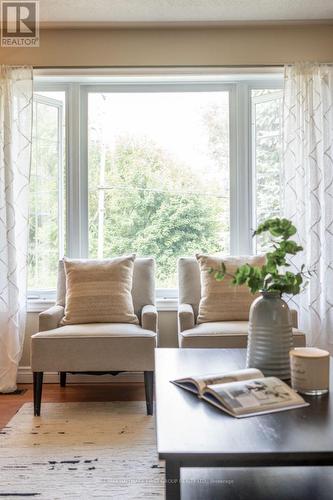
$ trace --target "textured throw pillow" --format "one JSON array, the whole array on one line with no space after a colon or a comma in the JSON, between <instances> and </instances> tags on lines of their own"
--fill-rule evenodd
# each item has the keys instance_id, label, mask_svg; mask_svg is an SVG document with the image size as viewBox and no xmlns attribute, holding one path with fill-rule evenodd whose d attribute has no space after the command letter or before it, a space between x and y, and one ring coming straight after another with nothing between
<instances>
[{"instance_id":1,"label":"textured throw pillow","mask_svg":"<svg viewBox=\"0 0 333 500\"><path fill-rule=\"evenodd\" d=\"M265 261L265 256L252 256L228 257L201 255L196 256L200 268L201 294L197 323L201 323L217 321L240 321L249 319L249 309L254 299L258 296L251 293L246 285L238 286L232 285L232 277L226 276L223 281L216 281L213 275L209 273L209 268L219 268L222 261L226 266L227 272L234 273L238 267L246 263L255 266L262 266Z\"/></svg>"},{"instance_id":2,"label":"textured throw pillow","mask_svg":"<svg viewBox=\"0 0 333 500\"><path fill-rule=\"evenodd\" d=\"M88 260L64 259L64 265L66 277L66 294L65 315L62 321L63 325L85 323L138 323L138 319L134 312L133 302L131 292L135 255L102 260Z\"/></svg>"}]
</instances>

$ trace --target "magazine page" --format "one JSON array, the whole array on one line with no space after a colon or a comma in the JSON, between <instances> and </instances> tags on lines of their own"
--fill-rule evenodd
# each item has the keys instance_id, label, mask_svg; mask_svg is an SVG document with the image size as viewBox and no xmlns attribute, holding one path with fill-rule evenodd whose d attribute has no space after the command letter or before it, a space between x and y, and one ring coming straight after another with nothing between
<instances>
[{"instance_id":1,"label":"magazine page","mask_svg":"<svg viewBox=\"0 0 333 500\"><path fill-rule=\"evenodd\" d=\"M257 369L250 368L226 373L227 372L215 374L198 375L175 380L172 382L181 387L197 394L202 394L206 387L217 384L223 384L238 381L246 380L250 380L254 378L258 379L264 376L261 371Z\"/></svg>"},{"instance_id":2,"label":"magazine page","mask_svg":"<svg viewBox=\"0 0 333 500\"><path fill-rule=\"evenodd\" d=\"M238 381L250 380L256 378L256 379L265 377L259 369L248 368L250 369L244 369L231 372L227 372L218 374L212 374L199 377L196 377L196 381L198 382L201 392L208 386L218 384L225 384Z\"/></svg>"},{"instance_id":3,"label":"magazine page","mask_svg":"<svg viewBox=\"0 0 333 500\"><path fill-rule=\"evenodd\" d=\"M255 379L247 381L233 382L229 384L218 384L212 385L207 388L207 395L209 400L214 404L214 395L222 406L236 415L253 414L263 412L267 412L290 407L307 405L301 396L298 395L295 391L282 381L274 377L268 377L266 378Z\"/></svg>"},{"instance_id":4,"label":"magazine page","mask_svg":"<svg viewBox=\"0 0 333 500\"><path fill-rule=\"evenodd\" d=\"M205 385L204 387L200 387L200 383L195 380L196 379L190 378L186 378L184 379L172 380L170 382L176 385L197 395L201 394L202 390L205 389Z\"/></svg>"}]
</instances>

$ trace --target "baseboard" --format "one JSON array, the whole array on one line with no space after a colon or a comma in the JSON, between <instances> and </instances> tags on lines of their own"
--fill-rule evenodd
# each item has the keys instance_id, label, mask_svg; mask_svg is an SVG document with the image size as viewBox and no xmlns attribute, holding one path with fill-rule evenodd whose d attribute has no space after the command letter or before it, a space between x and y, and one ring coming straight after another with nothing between
<instances>
[{"instance_id":1,"label":"baseboard","mask_svg":"<svg viewBox=\"0 0 333 500\"><path fill-rule=\"evenodd\" d=\"M139 383L143 383L143 372L125 372L117 375L118 376L106 375L97 376L87 375L74 375L68 374L67 381L71 383ZM27 384L31 384L33 380L31 368L30 366L20 366L18 372L18 383ZM44 372L44 383L59 383L59 374L56 372Z\"/></svg>"}]
</instances>

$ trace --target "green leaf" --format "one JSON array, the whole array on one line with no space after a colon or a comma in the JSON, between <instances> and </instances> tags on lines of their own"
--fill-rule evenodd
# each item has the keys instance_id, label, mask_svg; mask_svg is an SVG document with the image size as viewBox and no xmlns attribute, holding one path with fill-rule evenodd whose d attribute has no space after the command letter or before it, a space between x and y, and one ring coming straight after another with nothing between
<instances>
[{"instance_id":1,"label":"green leaf","mask_svg":"<svg viewBox=\"0 0 333 500\"><path fill-rule=\"evenodd\" d=\"M229 274L232 278L233 285L247 285L252 293L256 293L260 290L272 290L287 294L295 295L300 293L303 284L303 280L305 265L302 265L300 272L294 273L287 269L291 267L286 257L288 255L295 255L304 249L294 241L290 239L296 232L296 228L289 219L281 218L270 218L259 225L253 235L259 235L268 232L272 237L272 245L270 250L266 254L266 263L260 268L251 266L247 263L239 267L236 271L234 275ZM214 276L219 282L223 279L227 272L224 262L222 263L220 269L216 270ZM311 269L307 275L311 276Z\"/></svg>"}]
</instances>

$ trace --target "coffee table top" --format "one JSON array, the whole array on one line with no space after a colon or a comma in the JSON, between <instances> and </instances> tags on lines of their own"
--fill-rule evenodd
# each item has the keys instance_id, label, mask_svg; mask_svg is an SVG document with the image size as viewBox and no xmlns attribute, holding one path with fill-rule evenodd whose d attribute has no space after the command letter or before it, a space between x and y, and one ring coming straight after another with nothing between
<instances>
[{"instance_id":1,"label":"coffee table top","mask_svg":"<svg viewBox=\"0 0 333 500\"><path fill-rule=\"evenodd\" d=\"M228 460L228 464L241 465L268 465L274 460L274 466L278 462L282 465L304 465L312 463L333 464L333 397L329 395L318 397L308 397L309 407L241 419L237 419L228 415L190 393L170 383L172 379L199 374L230 371L245 367L246 349L175 349L161 348L156 350L156 399L157 445L160 458L174 460L209 460L210 458ZM331 387L333 391L333 372L331 368Z\"/></svg>"}]
</instances>

